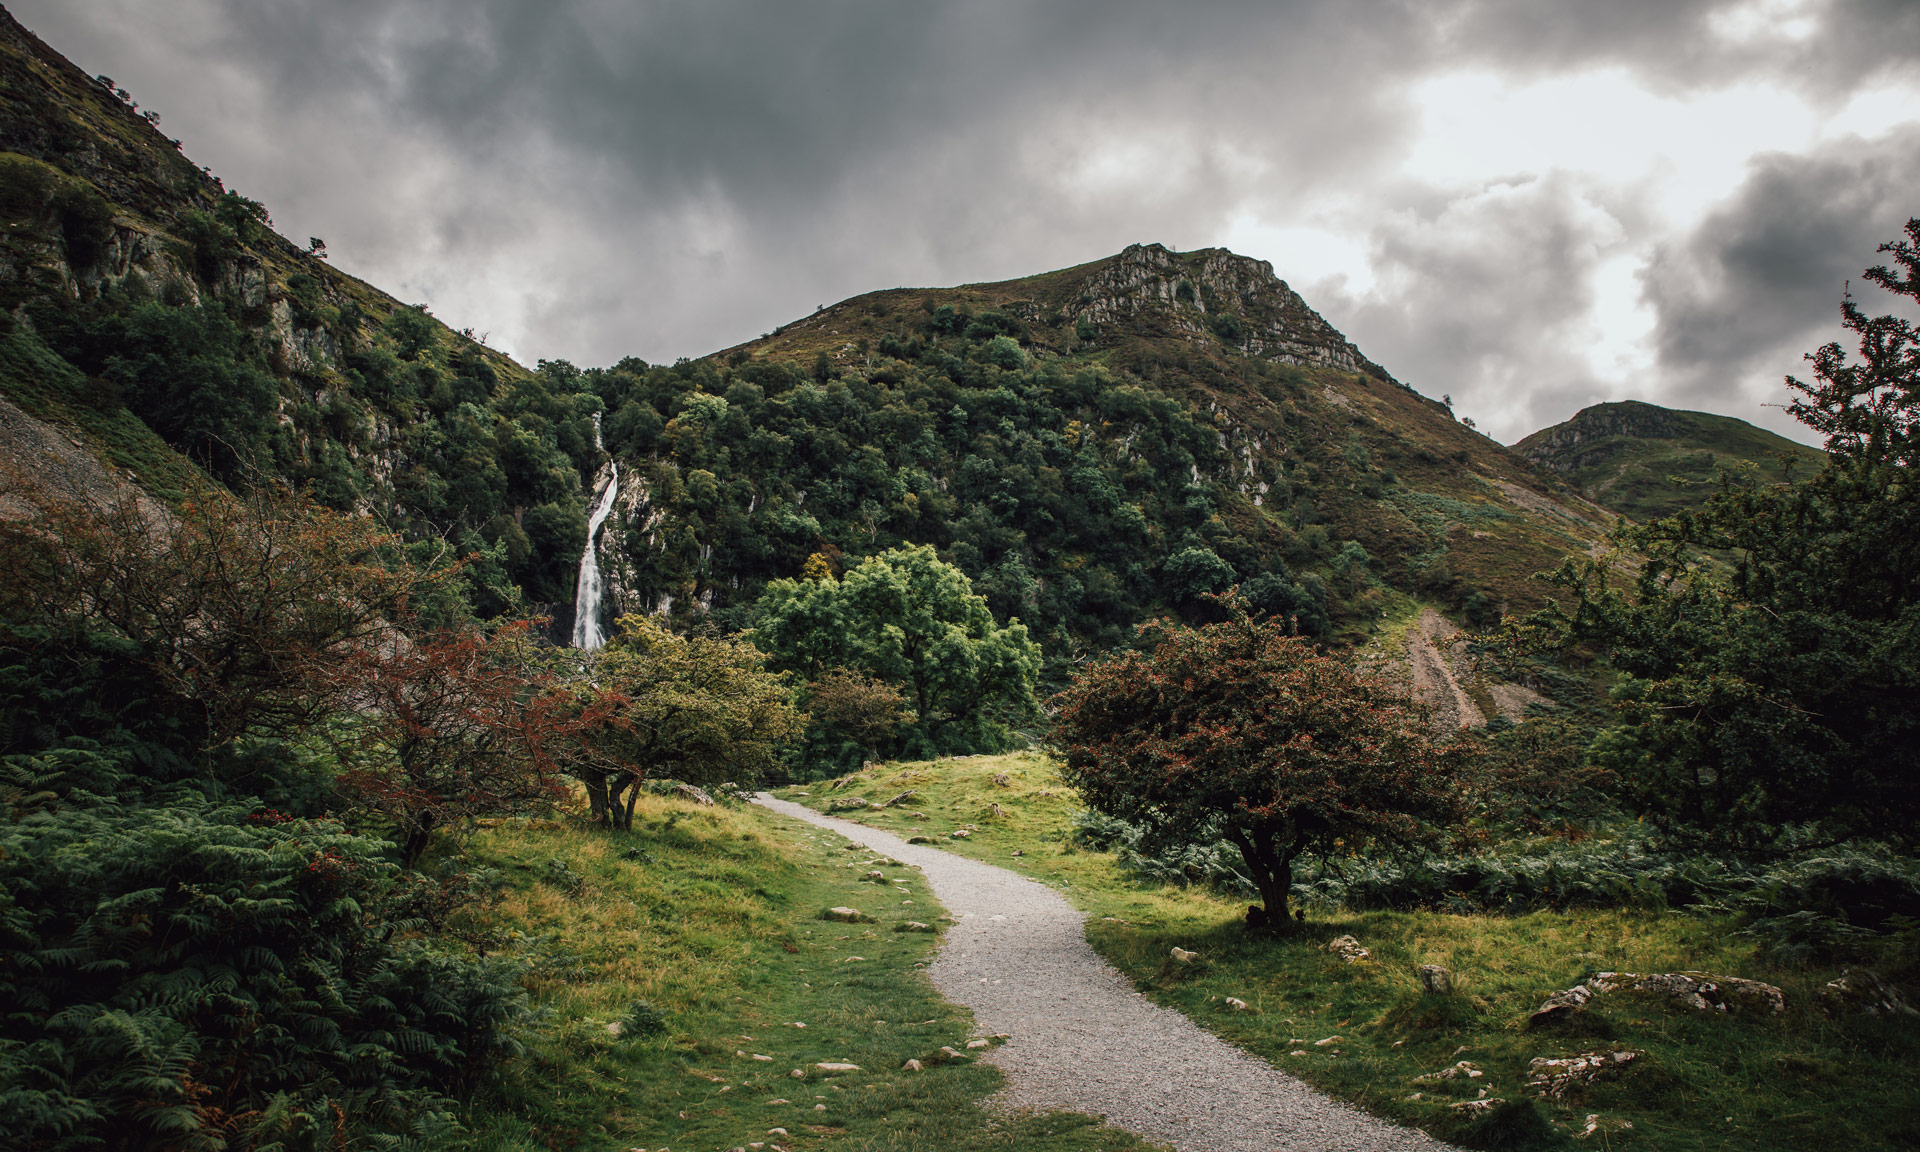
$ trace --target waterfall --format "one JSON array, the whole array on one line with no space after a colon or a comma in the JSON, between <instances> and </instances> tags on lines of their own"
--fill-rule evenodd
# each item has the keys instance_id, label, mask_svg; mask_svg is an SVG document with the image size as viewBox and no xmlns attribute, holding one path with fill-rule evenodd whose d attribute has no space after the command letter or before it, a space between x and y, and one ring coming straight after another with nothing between
<instances>
[{"instance_id":1,"label":"waterfall","mask_svg":"<svg viewBox=\"0 0 1920 1152\"><path fill-rule=\"evenodd\" d=\"M609 479L590 515L588 536L581 559L576 587L573 645L578 648L592 650L604 645L605 637L600 624L602 582L597 561L596 539L601 526L612 510L618 490L617 464L609 464ZM596 448L600 448L600 415L596 413L593 420Z\"/></svg>"}]
</instances>

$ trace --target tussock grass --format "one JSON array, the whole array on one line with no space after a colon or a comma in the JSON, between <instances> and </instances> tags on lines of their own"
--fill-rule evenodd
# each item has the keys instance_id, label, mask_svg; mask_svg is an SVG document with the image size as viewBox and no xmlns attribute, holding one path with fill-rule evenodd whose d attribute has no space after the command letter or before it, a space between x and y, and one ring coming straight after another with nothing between
<instances>
[{"instance_id":1,"label":"tussock grass","mask_svg":"<svg viewBox=\"0 0 1920 1152\"><path fill-rule=\"evenodd\" d=\"M465 927L492 933L496 946L526 958L526 984L545 1017L527 1040L531 1057L471 1123L465 1145L477 1149L727 1149L762 1140L770 1147L927 1150L1017 1147L1075 1152L1146 1147L1086 1116L996 1116L977 1105L1001 1083L997 1069L969 1061L939 1062L941 1046L965 1049L971 1015L940 1000L922 971L939 937L891 929L908 919L937 924L943 911L911 868L881 866L837 836L756 808L697 807L675 799L645 796L631 834L509 823L478 833L469 848L472 865L498 869L500 898ZM874 917L873 923L843 924L819 919L822 910L851 905ZM813 1067L822 1062L854 1063L860 1071L826 1074ZM862 878L878 866L891 882L879 886ZM902 1070L910 1057L927 1063L922 1073Z\"/></svg>"},{"instance_id":2,"label":"tussock grass","mask_svg":"<svg viewBox=\"0 0 1920 1152\"><path fill-rule=\"evenodd\" d=\"M1599 910L1502 916L1393 911L1315 915L1282 939L1252 936L1243 927L1245 904L1201 889L1142 886L1105 853L1078 848L1070 841L1078 803L1043 755L1019 755L880 766L848 778L785 790L817 808L849 795L883 801L910 786L920 796L894 809L841 813L876 826L928 835L951 851L1015 869L1055 887L1089 913L1088 936L1095 948L1157 1002L1184 1012L1210 1030L1345 1100L1471 1146L1558 1147L1593 1114L1633 1127L1599 1132L1584 1144L1675 1152L1724 1149L1897 1148L1920 1147L1920 1038L1910 1026L1861 1017L1830 1021L1818 1008L1818 991L1838 970L1765 964L1729 921L1679 911ZM1763 980L1786 990L1788 1011L1775 1017L1694 1013L1661 998L1615 992L1562 1025L1529 1030L1526 1019L1548 994L1603 970L1666 971L1690 969ZM1527 1103L1527 1062L1599 1049L1633 1048L1647 1054L1625 1072L1570 1095L1472 1123L1449 1106L1480 1094ZM1427 962L1448 967L1458 984L1451 996L1422 993L1414 969ZM1348 933L1372 951L1369 960L1349 965L1326 949L1329 940ZM1476 1064L1483 1076L1435 1083L1414 1080L1464 1059ZM1193 966L1167 963L1175 945L1201 954ZM947 835L971 825L967 840ZM983 815L996 802L1004 816Z\"/></svg>"}]
</instances>

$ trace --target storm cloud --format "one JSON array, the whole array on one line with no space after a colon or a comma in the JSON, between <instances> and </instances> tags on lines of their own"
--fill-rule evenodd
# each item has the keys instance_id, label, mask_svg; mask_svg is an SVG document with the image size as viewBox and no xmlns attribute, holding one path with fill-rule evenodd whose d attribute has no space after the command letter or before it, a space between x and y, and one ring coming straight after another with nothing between
<instances>
[{"instance_id":1,"label":"storm cloud","mask_svg":"<svg viewBox=\"0 0 1920 1152\"><path fill-rule=\"evenodd\" d=\"M1765 420L1752 385L1836 313L1839 287L1920 203L1899 204L1913 186L1920 13L1892 0L1696 2L1206 3L1070 0L903 5L857 0L797 5L714 0L330 0L322 5L234 0L14 0L14 14L89 71L111 73L230 185L269 204L283 233L326 237L337 263L526 359L694 356L747 339L831 301L878 287L994 280L1082 262L1144 240L1189 248L1224 242L1268 260L1376 360L1508 441L1593 401L1630 395ZM1746 116L1752 132L1716 130L1714 119Z\"/></svg>"}]
</instances>

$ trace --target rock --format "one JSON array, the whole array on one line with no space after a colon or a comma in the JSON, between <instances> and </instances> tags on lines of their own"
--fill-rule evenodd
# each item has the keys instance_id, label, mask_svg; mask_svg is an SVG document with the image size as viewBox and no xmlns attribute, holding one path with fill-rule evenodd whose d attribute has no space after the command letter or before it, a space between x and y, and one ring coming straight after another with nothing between
<instances>
[{"instance_id":1,"label":"rock","mask_svg":"<svg viewBox=\"0 0 1920 1152\"><path fill-rule=\"evenodd\" d=\"M1469 1061L1459 1061L1453 1066L1431 1073L1424 1074L1413 1078L1414 1082L1435 1082L1456 1079L1477 1079L1484 1076L1484 1071Z\"/></svg>"},{"instance_id":2,"label":"rock","mask_svg":"<svg viewBox=\"0 0 1920 1152\"><path fill-rule=\"evenodd\" d=\"M925 812L916 811L910 814L911 818L918 820L923 820L930 819Z\"/></svg>"},{"instance_id":3,"label":"rock","mask_svg":"<svg viewBox=\"0 0 1920 1152\"><path fill-rule=\"evenodd\" d=\"M1858 1014L1887 1018L1912 1017L1920 1014L1897 988L1869 969L1847 969L1841 977L1826 984L1820 992L1823 1009L1831 1016Z\"/></svg>"},{"instance_id":4,"label":"rock","mask_svg":"<svg viewBox=\"0 0 1920 1152\"><path fill-rule=\"evenodd\" d=\"M767 1102L767 1106L773 1106L789 1104L791 1101L785 1098L777 1098Z\"/></svg>"},{"instance_id":5,"label":"rock","mask_svg":"<svg viewBox=\"0 0 1920 1152\"><path fill-rule=\"evenodd\" d=\"M768 1130L766 1134L773 1135L785 1136L789 1134L787 1130L783 1127L776 1127Z\"/></svg>"},{"instance_id":6,"label":"rock","mask_svg":"<svg viewBox=\"0 0 1920 1152\"><path fill-rule=\"evenodd\" d=\"M1251 1006L1245 1001L1236 997L1226 997L1224 1003L1232 1010L1238 1012L1245 1012L1251 1010Z\"/></svg>"},{"instance_id":7,"label":"rock","mask_svg":"<svg viewBox=\"0 0 1920 1152\"><path fill-rule=\"evenodd\" d=\"M1173 946L1169 955L1176 961L1183 964L1191 963L1198 959L1198 953Z\"/></svg>"},{"instance_id":8,"label":"rock","mask_svg":"<svg viewBox=\"0 0 1920 1152\"><path fill-rule=\"evenodd\" d=\"M897 795L881 804L880 808L891 808L918 797L918 793L912 790L908 790Z\"/></svg>"},{"instance_id":9,"label":"rock","mask_svg":"<svg viewBox=\"0 0 1920 1152\"><path fill-rule=\"evenodd\" d=\"M620 1022L613 1022L605 1025L605 1030L608 1035L615 1037L619 1037L624 1032L624 1025Z\"/></svg>"},{"instance_id":10,"label":"rock","mask_svg":"<svg viewBox=\"0 0 1920 1152\"><path fill-rule=\"evenodd\" d=\"M1455 1103L1449 1106L1450 1110L1472 1116L1479 1116L1491 1112L1507 1102L1502 1098L1495 1097L1488 1099L1480 1099Z\"/></svg>"},{"instance_id":11,"label":"rock","mask_svg":"<svg viewBox=\"0 0 1920 1152\"><path fill-rule=\"evenodd\" d=\"M908 921L894 925L894 932L913 932L932 933L938 930L931 925L923 922L913 921Z\"/></svg>"},{"instance_id":12,"label":"rock","mask_svg":"<svg viewBox=\"0 0 1920 1152\"><path fill-rule=\"evenodd\" d=\"M863 962L866 958L856 955L849 955L844 962Z\"/></svg>"},{"instance_id":13,"label":"rock","mask_svg":"<svg viewBox=\"0 0 1920 1152\"><path fill-rule=\"evenodd\" d=\"M932 844L938 842L932 837L921 835L916 835L907 838L906 843L910 844Z\"/></svg>"},{"instance_id":14,"label":"rock","mask_svg":"<svg viewBox=\"0 0 1920 1152\"><path fill-rule=\"evenodd\" d=\"M1004 808L996 802L990 804L988 818L1000 818L1006 815Z\"/></svg>"},{"instance_id":15,"label":"rock","mask_svg":"<svg viewBox=\"0 0 1920 1152\"><path fill-rule=\"evenodd\" d=\"M1343 1038L1337 1034L1314 1042L1315 1047L1324 1047L1333 1043L1340 1042Z\"/></svg>"},{"instance_id":16,"label":"rock","mask_svg":"<svg viewBox=\"0 0 1920 1152\"><path fill-rule=\"evenodd\" d=\"M991 1042L985 1039L971 1039L966 1044L966 1048L970 1050L975 1049L980 1049L989 1047Z\"/></svg>"},{"instance_id":17,"label":"rock","mask_svg":"<svg viewBox=\"0 0 1920 1152\"><path fill-rule=\"evenodd\" d=\"M829 803L827 811L833 812L866 809L869 805L869 801L860 797L841 797L833 800Z\"/></svg>"},{"instance_id":18,"label":"rock","mask_svg":"<svg viewBox=\"0 0 1920 1152\"><path fill-rule=\"evenodd\" d=\"M827 1106L824 1104L815 1104L813 1107L815 1111L820 1112L827 1111Z\"/></svg>"},{"instance_id":19,"label":"rock","mask_svg":"<svg viewBox=\"0 0 1920 1152\"><path fill-rule=\"evenodd\" d=\"M1587 1139L1600 1132L1615 1132L1633 1129L1631 1121L1615 1118L1603 1118L1597 1114L1587 1114L1582 1130L1572 1133L1572 1138L1578 1140Z\"/></svg>"},{"instance_id":20,"label":"rock","mask_svg":"<svg viewBox=\"0 0 1920 1152\"><path fill-rule=\"evenodd\" d=\"M1355 963L1370 958L1370 950L1364 948L1353 935L1343 935L1329 942L1328 951L1340 956L1346 963Z\"/></svg>"},{"instance_id":21,"label":"rock","mask_svg":"<svg viewBox=\"0 0 1920 1152\"><path fill-rule=\"evenodd\" d=\"M1424 992L1443 995L1450 994L1453 988L1453 976L1449 970L1439 965L1424 964L1417 967L1416 975Z\"/></svg>"},{"instance_id":22,"label":"rock","mask_svg":"<svg viewBox=\"0 0 1920 1152\"><path fill-rule=\"evenodd\" d=\"M924 1066L920 1060L916 1059L908 1059L902 1067L903 1070L918 1072L923 1070Z\"/></svg>"},{"instance_id":23,"label":"rock","mask_svg":"<svg viewBox=\"0 0 1920 1152\"><path fill-rule=\"evenodd\" d=\"M971 837L972 833L968 830L964 829L957 829L949 833L950 839L966 839Z\"/></svg>"},{"instance_id":24,"label":"rock","mask_svg":"<svg viewBox=\"0 0 1920 1152\"><path fill-rule=\"evenodd\" d=\"M883 872L878 870L869 870L863 877L866 881L881 883L887 883L887 878Z\"/></svg>"},{"instance_id":25,"label":"rock","mask_svg":"<svg viewBox=\"0 0 1920 1152\"><path fill-rule=\"evenodd\" d=\"M681 798L703 806L711 806L715 803L711 795L702 789L689 784L681 783L674 788L674 795Z\"/></svg>"},{"instance_id":26,"label":"rock","mask_svg":"<svg viewBox=\"0 0 1920 1152\"><path fill-rule=\"evenodd\" d=\"M804 1070L796 1068L790 1071L789 1076L796 1079L804 1079L806 1074L805 1074Z\"/></svg>"},{"instance_id":27,"label":"rock","mask_svg":"<svg viewBox=\"0 0 1920 1152\"><path fill-rule=\"evenodd\" d=\"M1571 1089L1622 1069L1643 1056L1643 1052L1631 1049L1594 1051L1563 1058L1536 1058L1530 1061L1528 1086L1539 1094L1552 1099L1562 1099Z\"/></svg>"},{"instance_id":28,"label":"rock","mask_svg":"<svg viewBox=\"0 0 1920 1152\"><path fill-rule=\"evenodd\" d=\"M1775 1015L1785 1010L1785 996L1781 988L1758 981L1694 972L1643 974L1602 971L1580 985L1555 993L1530 1017L1529 1026L1550 1022L1579 1010L1596 995L1622 990L1642 991L1667 995L1695 1011L1760 1011Z\"/></svg>"},{"instance_id":29,"label":"rock","mask_svg":"<svg viewBox=\"0 0 1920 1152\"><path fill-rule=\"evenodd\" d=\"M769 1055L755 1053L750 1056L752 1060L758 1062L772 1062L773 1058Z\"/></svg>"},{"instance_id":30,"label":"rock","mask_svg":"<svg viewBox=\"0 0 1920 1152\"><path fill-rule=\"evenodd\" d=\"M941 1056L949 1060L959 1059L963 1060L967 1058L960 1052L950 1046L943 1046L940 1050Z\"/></svg>"},{"instance_id":31,"label":"rock","mask_svg":"<svg viewBox=\"0 0 1920 1152\"><path fill-rule=\"evenodd\" d=\"M1020 857L1024 856L1024 851L1020 849L1016 849L1010 854L1015 857Z\"/></svg>"},{"instance_id":32,"label":"rock","mask_svg":"<svg viewBox=\"0 0 1920 1152\"><path fill-rule=\"evenodd\" d=\"M1010 782L1009 777L1004 773L997 773L993 776L992 781L996 786L1005 787L1010 787Z\"/></svg>"},{"instance_id":33,"label":"rock","mask_svg":"<svg viewBox=\"0 0 1920 1152\"><path fill-rule=\"evenodd\" d=\"M840 1073L861 1070L859 1065L843 1062L819 1062L812 1066L819 1071L831 1073Z\"/></svg>"},{"instance_id":34,"label":"rock","mask_svg":"<svg viewBox=\"0 0 1920 1152\"><path fill-rule=\"evenodd\" d=\"M828 909L821 914L820 918L829 921L849 923L869 923L874 922L874 918L854 908L843 906L838 906Z\"/></svg>"}]
</instances>

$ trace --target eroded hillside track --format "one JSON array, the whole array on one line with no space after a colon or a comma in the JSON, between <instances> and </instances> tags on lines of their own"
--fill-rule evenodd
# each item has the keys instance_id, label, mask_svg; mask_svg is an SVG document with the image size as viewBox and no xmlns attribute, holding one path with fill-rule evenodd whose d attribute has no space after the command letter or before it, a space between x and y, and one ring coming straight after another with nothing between
<instances>
[{"instance_id":1,"label":"eroded hillside track","mask_svg":"<svg viewBox=\"0 0 1920 1152\"><path fill-rule=\"evenodd\" d=\"M762 792L757 802L781 814L825 828L921 870L932 892L955 919L928 974L942 995L974 1012L979 1031L1012 1037L985 1057L1005 1071L1007 1086L988 1103L1014 1111L1070 1111L1102 1116L1108 1123L1184 1152L1432 1152L1449 1147L1416 1130L1394 1126L1332 1099L1143 997L1090 947L1084 935L1084 915L1050 888L1001 868L907 842L894 834L819 814Z\"/></svg>"}]
</instances>

